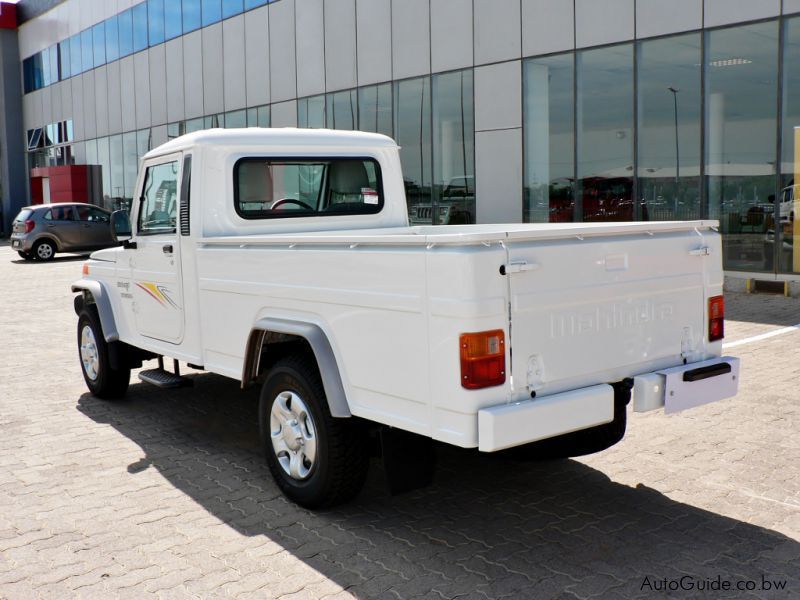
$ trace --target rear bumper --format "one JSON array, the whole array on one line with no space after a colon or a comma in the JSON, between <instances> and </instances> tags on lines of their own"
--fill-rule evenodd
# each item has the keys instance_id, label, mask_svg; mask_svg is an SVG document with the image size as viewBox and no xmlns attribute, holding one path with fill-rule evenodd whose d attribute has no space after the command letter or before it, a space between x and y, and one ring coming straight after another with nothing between
<instances>
[{"instance_id":1,"label":"rear bumper","mask_svg":"<svg viewBox=\"0 0 800 600\"><path fill-rule=\"evenodd\" d=\"M613 385L603 384L529 400L485 408L478 411L478 446L480 451L491 452L526 444L609 423L614 419L615 391ZM641 412L663 408L667 414L731 397L737 394L739 377L739 358L722 357L645 374L634 377L633 394L634 411Z\"/></svg>"},{"instance_id":2,"label":"rear bumper","mask_svg":"<svg viewBox=\"0 0 800 600\"><path fill-rule=\"evenodd\" d=\"M25 235L16 234L12 234L10 238L11 245L12 249L16 251L29 252L32 250L32 241L29 236Z\"/></svg>"}]
</instances>

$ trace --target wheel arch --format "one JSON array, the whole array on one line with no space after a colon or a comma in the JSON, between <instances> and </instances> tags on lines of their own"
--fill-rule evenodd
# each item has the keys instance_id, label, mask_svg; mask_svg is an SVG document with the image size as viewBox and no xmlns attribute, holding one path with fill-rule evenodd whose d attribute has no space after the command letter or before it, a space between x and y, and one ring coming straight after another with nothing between
<instances>
[{"instance_id":1,"label":"wheel arch","mask_svg":"<svg viewBox=\"0 0 800 600\"><path fill-rule=\"evenodd\" d=\"M41 241L46 240L52 242L57 252L63 251L61 242L56 237L51 234L47 233L42 233L36 237L31 245L31 252L33 252L33 248Z\"/></svg>"},{"instance_id":2,"label":"wheel arch","mask_svg":"<svg viewBox=\"0 0 800 600\"><path fill-rule=\"evenodd\" d=\"M107 342L115 342L119 340L119 336L111 303L105 284L98 281L88 280L78 280L72 284L71 288L72 292L81 292L81 295L75 297L74 311L79 315L87 303L92 303L96 306L104 337Z\"/></svg>"},{"instance_id":3,"label":"wheel arch","mask_svg":"<svg viewBox=\"0 0 800 600\"><path fill-rule=\"evenodd\" d=\"M344 418L352 416L347 400L341 375L333 349L327 336L320 326L313 323L279 318L262 318L255 323L248 338L241 381L244 388L258 377L262 351L267 340L267 334L280 334L300 339L306 342L313 352L320 374L330 411L333 417Z\"/></svg>"}]
</instances>

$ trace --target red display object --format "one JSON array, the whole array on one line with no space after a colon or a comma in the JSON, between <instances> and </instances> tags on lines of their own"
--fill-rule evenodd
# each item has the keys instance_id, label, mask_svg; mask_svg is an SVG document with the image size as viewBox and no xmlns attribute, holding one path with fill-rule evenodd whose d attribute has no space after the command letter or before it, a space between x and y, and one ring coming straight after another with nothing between
<instances>
[{"instance_id":1,"label":"red display object","mask_svg":"<svg viewBox=\"0 0 800 600\"><path fill-rule=\"evenodd\" d=\"M54 203L63 202L83 202L87 203L90 201L89 194L90 187L89 182L89 169L87 165L70 165L66 166L39 167L31 170L31 196L32 204L40 204L44 203L42 178L49 178L50 196L50 202Z\"/></svg>"},{"instance_id":2,"label":"red display object","mask_svg":"<svg viewBox=\"0 0 800 600\"><path fill-rule=\"evenodd\" d=\"M17 29L16 7L15 4L4 2L0 2L0 29Z\"/></svg>"}]
</instances>

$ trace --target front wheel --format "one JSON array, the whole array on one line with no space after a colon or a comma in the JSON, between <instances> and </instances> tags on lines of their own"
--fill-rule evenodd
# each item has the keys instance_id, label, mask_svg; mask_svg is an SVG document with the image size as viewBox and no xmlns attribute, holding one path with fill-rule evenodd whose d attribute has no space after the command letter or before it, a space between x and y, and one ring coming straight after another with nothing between
<instances>
[{"instance_id":1,"label":"front wheel","mask_svg":"<svg viewBox=\"0 0 800 600\"><path fill-rule=\"evenodd\" d=\"M77 334L80 362L83 375L88 388L93 395L102 399L115 399L122 398L126 393L130 380L130 368L112 368L109 358L109 349L96 316L88 311L83 311L80 316L78 322Z\"/></svg>"},{"instance_id":2,"label":"front wheel","mask_svg":"<svg viewBox=\"0 0 800 600\"><path fill-rule=\"evenodd\" d=\"M324 508L347 502L360 491L366 478L369 457L366 432L359 422L351 418L335 418L331 416L316 363L310 356L296 355L277 362L270 372L262 389L259 407L259 420L262 442L267 462L274 479L285 495L298 504L307 508Z\"/></svg>"}]
</instances>

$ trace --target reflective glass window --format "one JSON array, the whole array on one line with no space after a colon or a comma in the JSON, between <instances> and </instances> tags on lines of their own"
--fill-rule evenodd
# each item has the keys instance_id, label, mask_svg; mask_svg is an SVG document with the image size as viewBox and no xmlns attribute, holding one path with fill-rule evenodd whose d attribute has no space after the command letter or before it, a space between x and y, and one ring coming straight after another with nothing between
<instances>
[{"instance_id":1,"label":"reflective glass window","mask_svg":"<svg viewBox=\"0 0 800 600\"><path fill-rule=\"evenodd\" d=\"M633 199L633 47L629 44L579 52L577 56L577 100L578 120L576 125L578 157L576 219L586 221L630 221L636 218Z\"/></svg>"},{"instance_id":2,"label":"reflective glass window","mask_svg":"<svg viewBox=\"0 0 800 600\"><path fill-rule=\"evenodd\" d=\"M29 93L34 91L34 70L33 57L29 57L23 60L23 75L24 93Z\"/></svg>"},{"instance_id":3,"label":"reflective glass window","mask_svg":"<svg viewBox=\"0 0 800 600\"><path fill-rule=\"evenodd\" d=\"M221 113L205 116L203 119L203 129L220 128L225 128L225 115Z\"/></svg>"},{"instance_id":4,"label":"reflective glass window","mask_svg":"<svg viewBox=\"0 0 800 600\"><path fill-rule=\"evenodd\" d=\"M132 8L133 34L133 52L137 52L148 47L148 25L147 4L143 2Z\"/></svg>"},{"instance_id":5,"label":"reflective glass window","mask_svg":"<svg viewBox=\"0 0 800 600\"><path fill-rule=\"evenodd\" d=\"M181 0L167 0L164 5L165 10L164 23L164 29L165 39L169 40L181 35L182 33L182 19Z\"/></svg>"},{"instance_id":6,"label":"reflective glass window","mask_svg":"<svg viewBox=\"0 0 800 600\"><path fill-rule=\"evenodd\" d=\"M99 23L92 28L93 48L93 53L94 57L93 64L95 68L106 63L105 53L106 49L105 32L105 23Z\"/></svg>"},{"instance_id":7,"label":"reflective glass window","mask_svg":"<svg viewBox=\"0 0 800 600\"><path fill-rule=\"evenodd\" d=\"M120 58L128 55L133 52L133 22L132 9L127 10L122 12L117 16L119 33L119 54Z\"/></svg>"},{"instance_id":8,"label":"reflective glass window","mask_svg":"<svg viewBox=\"0 0 800 600\"><path fill-rule=\"evenodd\" d=\"M203 118L197 118L195 119L190 119L185 122L185 133L191 133L197 131L202 130L204 125Z\"/></svg>"},{"instance_id":9,"label":"reflective glass window","mask_svg":"<svg viewBox=\"0 0 800 600\"><path fill-rule=\"evenodd\" d=\"M473 74L472 69L432 76L433 154L434 175L433 186L432 218L434 224L467 224L475 222L475 208Z\"/></svg>"},{"instance_id":10,"label":"reflective glass window","mask_svg":"<svg viewBox=\"0 0 800 600\"><path fill-rule=\"evenodd\" d=\"M706 32L706 168L709 217L720 220L720 228L723 235L724 268L752 271L773 270L773 245L766 243L766 236L774 236L776 188L776 136L778 61L778 23L774 21Z\"/></svg>"},{"instance_id":11,"label":"reflective glass window","mask_svg":"<svg viewBox=\"0 0 800 600\"><path fill-rule=\"evenodd\" d=\"M183 33L187 33L201 27L201 0L182 0L183 14Z\"/></svg>"},{"instance_id":12,"label":"reflective glass window","mask_svg":"<svg viewBox=\"0 0 800 600\"><path fill-rule=\"evenodd\" d=\"M395 138L400 147L400 153L410 220L415 224L429 224L433 221L431 192L432 172L431 94L429 76L394 82L393 99Z\"/></svg>"},{"instance_id":13,"label":"reflective glass window","mask_svg":"<svg viewBox=\"0 0 800 600\"><path fill-rule=\"evenodd\" d=\"M59 58L58 45L54 43L48 50L49 54L50 72L50 77L51 83L55 83L60 80L59 63Z\"/></svg>"},{"instance_id":14,"label":"reflective glass window","mask_svg":"<svg viewBox=\"0 0 800 600\"><path fill-rule=\"evenodd\" d=\"M702 214L700 201L701 183L700 171L701 159L701 39L699 33L641 42L638 47L638 160L639 194L642 220L688 220L700 218Z\"/></svg>"},{"instance_id":15,"label":"reflective glass window","mask_svg":"<svg viewBox=\"0 0 800 600\"><path fill-rule=\"evenodd\" d=\"M244 0L244 10L248 10L260 6L262 6L270 2L272 0Z\"/></svg>"},{"instance_id":16,"label":"reflective glass window","mask_svg":"<svg viewBox=\"0 0 800 600\"><path fill-rule=\"evenodd\" d=\"M247 127L247 114L245 110L239 110L237 111L232 111L225 113L225 128L242 128Z\"/></svg>"},{"instance_id":17,"label":"reflective glass window","mask_svg":"<svg viewBox=\"0 0 800 600\"><path fill-rule=\"evenodd\" d=\"M81 60L84 72L92 69L94 65L93 50L93 36L91 28L81 32L81 40L82 58Z\"/></svg>"},{"instance_id":18,"label":"reflective glass window","mask_svg":"<svg viewBox=\"0 0 800 600\"><path fill-rule=\"evenodd\" d=\"M130 196L126 202L126 188L124 180L124 165L122 135L118 135L110 136L109 141L110 169L111 200L111 208L116 210L121 209L128 209L130 205L129 201Z\"/></svg>"},{"instance_id":19,"label":"reflective glass window","mask_svg":"<svg viewBox=\"0 0 800 600\"><path fill-rule=\"evenodd\" d=\"M163 42L165 38L164 5L164 0L147 0L148 30L149 45L153 46Z\"/></svg>"},{"instance_id":20,"label":"reflective glass window","mask_svg":"<svg viewBox=\"0 0 800 600\"><path fill-rule=\"evenodd\" d=\"M800 272L800 247L793 243L800 233L800 221L794 217L800 214L796 201L800 199L800 190L796 187L800 182L796 176L800 169L796 150L800 140L796 136L795 127L800 126L800 17L785 20L783 58L783 104L782 127L782 149L780 186L781 190L776 205L776 236L772 236L773 242L779 244L778 257L778 270L784 272Z\"/></svg>"},{"instance_id":21,"label":"reflective glass window","mask_svg":"<svg viewBox=\"0 0 800 600\"><path fill-rule=\"evenodd\" d=\"M49 48L40 53L41 59L41 83L40 87L44 87L48 86L52 83L51 78L50 57Z\"/></svg>"},{"instance_id":22,"label":"reflective glass window","mask_svg":"<svg viewBox=\"0 0 800 600\"><path fill-rule=\"evenodd\" d=\"M359 130L383 134L391 137L393 133L392 120L392 87L390 83L364 87L358 89Z\"/></svg>"},{"instance_id":23,"label":"reflective glass window","mask_svg":"<svg viewBox=\"0 0 800 600\"><path fill-rule=\"evenodd\" d=\"M137 159L140 160L151 148L152 137L151 132L152 130L148 128L136 131Z\"/></svg>"},{"instance_id":24,"label":"reflective glass window","mask_svg":"<svg viewBox=\"0 0 800 600\"><path fill-rule=\"evenodd\" d=\"M76 34L69 39L70 61L70 69L72 77L82 72L82 53L81 36L80 34Z\"/></svg>"},{"instance_id":25,"label":"reflective glass window","mask_svg":"<svg viewBox=\"0 0 800 600\"><path fill-rule=\"evenodd\" d=\"M167 134L168 140L174 139L184 134L185 132L185 122L174 122L167 125Z\"/></svg>"},{"instance_id":26,"label":"reflective glass window","mask_svg":"<svg viewBox=\"0 0 800 600\"><path fill-rule=\"evenodd\" d=\"M221 0L202 0L202 26L206 26L212 24L221 20Z\"/></svg>"},{"instance_id":27,"label":"reflective glass window","mask_svg":"<svg viewBox=\"0 0 800 600\"><path fill-rule=\"evenodd\" d=\"M36 54L33 58L34 72L34 89L39 89L44 86L45 76L45 72L43 63L44 61L44 57L42 52Z\"/></svg>"},{"instance_id":28,"label":"reflective glass window","mask_svg":"<svg viewBox=\"0 0 800 600\"><path fill-rule=\"evenodd\" d=\"M71 77L71 66L70 43L70 39L65 39L58 44L59 59L60 77L62 80Z\"/></svg>"},{"instance_id":29,"label":"reflective glass window","mask_svg":"<svg viewBox=\"0 0 800 600\"><path fill-rule=\"evenodd\" d=\"M131 131L122 135L122 147L124 175L124 194L125 198L132 198L134 194L139 160L137 140L137 135L135 131Z\"/></svg>"},{"instance_id":30,"label":"reflective glass window","mask_svg":"<svg viewBox=\"0 0 800 600\"><path fill-rule=\"evenodd\" d=\"M222 0L222 17L223 19L239 14L243 11L243 0Z\"/></svg>"},{"instance_id":31,"label":"reflective glass window","mask_svg":"<svg viewBox=\"0 0 800 600\"><path fill-rule=\"evenodd\" d=\"M139 234L174 233L176 229L178 200L177 191L177 181L178 165L177 161L151 166L146 169L138 221L138 230Z\"/></svg>"},{"instance_id":32,"label":"reflective glass window","mask_svg":"<svg viewBox=\"0 0 800 600\"><path fill-rule=\"evenodd\" d=\"M102 191L104 200L103 205L109 205L111 196L111 183L110 168L109 145L109 137L97 138L97 164L101 165Z\"/></svg>"},{"instance_id":33,"label":"reflective glass window","mask_svg":"<svg viewBox=\"0 0 800 600\"><path fill-rule=\"evenodd\" d=\"M105 21L106 58L106 62L111 62L118 59L120 57L119 44L119 34L118 17L114 16Z\"/></svg>"},{"instance_id":34,"label":"reflective glass window","mask_svg":"<svg viewBox=\"0 0 800 600\"><path fill-rule=\"evenodd\" d=\"M327 121L326 126L331 129L348 130L354 130L357 128L358 116L357 95L356 90L349 90L328 94L326 100Z\"/></svg>"},{"instance_id":35,"label":"reflective glass window","mask_svg":"<svg viewBox=\"0 0 800 600\"><path fill-rule=\"evenodd\" d=\"M325 106L325 95L303 98L298 100L298 127L305 128L324 128L326 115Z\"/></svg>"},{"instance_id":36,"label":"reflective glass window","mask_svg":"<svg viewBox=\"0 0 800 600\"><path fill-rule=\"evenodd\" d=\"M573 54L527 60L524 64L524 102L523 107L524 129L524 195L523 218L524 222L570 222L574 220L574 102L573 95L574 77Z\"/></svg>"}]
</instances>

